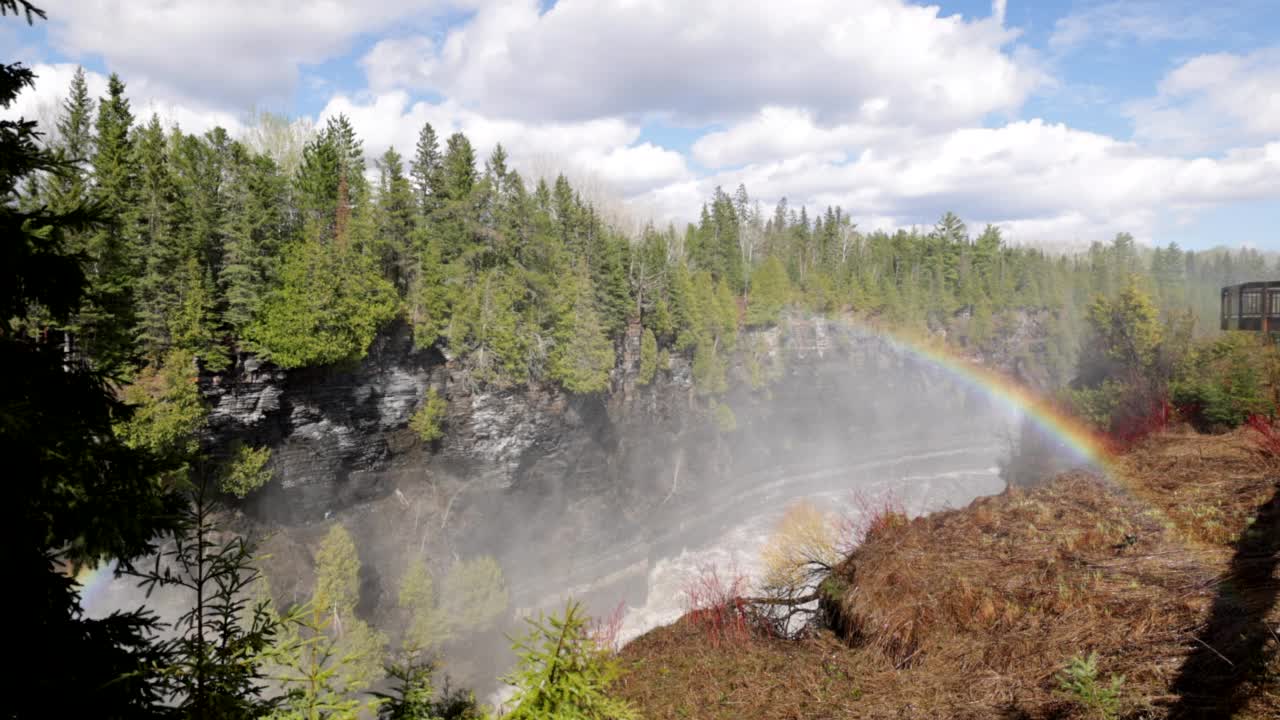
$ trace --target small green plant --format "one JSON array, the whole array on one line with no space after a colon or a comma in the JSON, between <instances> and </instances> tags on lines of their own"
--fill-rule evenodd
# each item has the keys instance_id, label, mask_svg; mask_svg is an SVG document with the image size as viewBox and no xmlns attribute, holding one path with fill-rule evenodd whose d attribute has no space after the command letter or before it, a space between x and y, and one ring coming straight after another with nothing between
<instances>
[{"instance_id":1,"label":"small green plant","mask_svg":"<svg viewBox=\"0 0 1280 720\"><path fill-rule=\"evenodd\" d=\"M659 366L658 362L659 354L656 337L651 329L645 328L642 335L641 345L639 375L636 382L640 385L648 385L654 378Z\"/></svg>"},{"instance_id":2,"label":"small green plant","mask_svg":"<svg viewBox=\"0 0 1280 720\"><path fill-rule=\"evenodd\" d=\"M517 669L505 679L517 689L513 701L514 709L506 716L507 720L631 720L638 715L628 703L610 696L608 690L620 673L617 663L598 647L588 628L586 615L577 603L570 601L562 616L527 621L532 625L529 634L513 646L520 658Z\"/></svg>"},{"instance_id":3,"label":"small green plant","mask_svg":"<svg viewBox=\"0 0 1280 720\"><path fill-rule=\"evenodd\" d=\"M221 490L242 499L252 492L264 486L271 479L273 472L265 466L270 458L271 452L269 447L253 448L239 441L234 441L230 449L231 455L220 483Z\"/></svg>"},{"instance_id":4,"label":"small green plant","mask_svg":"<svg viewBox=\"0 0 1280 720\"><path fill-rule=\"evenodd\" d=\"M1098 658L1095 651L1086 658L1079 656L1073 657L1058 676L1061 690L1098 717L1104 720L1113 720L1119 716L1120 696L1125 680L1124 676L1111 675L1109 684L1100 684L1098 677Z\"/></svg>"},{"instance_id":5,"label":"small green plant","mask_svg":"<svg viewBox=\"0 0 1280 720\"><path fill-rule=\"evenodd\" d=\"M436 389L432 387L426 393L423 404L410 420L410 426L424 442L431 442L443 436L443 423L447 408L447 401L439 395Z\"/></svg>"},{"instance_id":6,"label":"small green plant","mask_svg":"<svg viewBox=\"0 0 1280 720\"><path fill-rule=\"evenodd\" d=\"M737 421L736 416L728 405L723 403L717 403L714 408L714 414L717 427L722 433L731 433L737 429Z\"/></svg>"}]
</instances>

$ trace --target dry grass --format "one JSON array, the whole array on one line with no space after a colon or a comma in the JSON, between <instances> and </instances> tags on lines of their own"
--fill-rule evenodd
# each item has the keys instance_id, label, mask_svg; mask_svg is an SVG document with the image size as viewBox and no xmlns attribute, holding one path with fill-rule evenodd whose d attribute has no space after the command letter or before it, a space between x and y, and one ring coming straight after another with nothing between
<instances>
[{"instance_id":1,"label":"dry grass","mask_svg":"<svg viewBox=\"0 0 1280 720\"><path fill-rule=\"evenodd\" d=\"M1232 587L1227 574L1234 540L1276 488L1273 471L1242 430L1223 437L1166 434L1148 440L1123 460L1121 486L1082 474L1066 475L1032 491L1012 490L969 506L882 530L851 555L824 585L826 610L835 632L797 642L758 638L739 647L712 648L683 622L652 632L624 648L621 658L630 671L618 688L650 718L1087 717L1059 690L1056 674L1073 655L1098 652L1102 675L1124 674L1123 717L1166 717L1177 697L1172 687L1187 657L1199 649L1207 620L1213 607L1231 609L1237 592L1242 614L1247 603L1275 595ZM1280 667L1273 651L1262 679L1239 690L1250 698L1239 718L1280 718ZM1280 610L1272 606L1266 622L1280 628Z\"/></svg>"},{"instance_id":2,"label":"dry grass","mask_svg":"<svg viewBox=\"0 0 1280 720\"><path fill-rule=\"evenodd\" d=\"M1256 431L1246 427L1225 435L1200 435L1186 428L1149 437L1134 451L1121 458L1119 470L1134 495L1163 512L1185 541L1204 547L1223 550L1237 539L1258 507L1274 492L1274 484L1266 480L1280 475L1280 468L1261 451Z\"/></svg>"}]
</instances>

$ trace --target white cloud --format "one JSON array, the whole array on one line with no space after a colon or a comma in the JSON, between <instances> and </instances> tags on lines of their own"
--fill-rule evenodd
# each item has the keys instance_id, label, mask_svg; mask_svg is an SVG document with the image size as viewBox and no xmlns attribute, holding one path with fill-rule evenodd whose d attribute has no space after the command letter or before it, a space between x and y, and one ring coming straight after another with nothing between
<instances>
[{"instance_id":1,"label":"white cloud","mask_svg":"<svg viewBox=\"0 0 1280 720\"><path fill-rule=\"evenodd\" d=\"M702 136L691 146L694 159L707 166L714 168L780 159L801 154L829 152L841 158L848 152L872 143L900 141L911 134L908 128L893 128L875 123L873 117L864 122L842 124L832 127L821 127L815 121L814 114L807 109L766 106L752 117L725 130L715 131ZM871 100L862 114L873 116L882 104Z\"/></svg>"},{"instance_id":2,"label":"white cloud","mask_svg":"<svg viewBox=\"0 0 1280 720\"><path fill-rule=\"evenodd\" d=\"M714 186L734 187L740 182L764 202L771 203L785 195L792 205L806 205L813 209L838 203L865 227L881 226L890 217L894 226L929 225L946 210L955 210L974 225L990 222L1003 226L1014 240L1065 242L1103 238L1122 229L1148 240L1163 214L1191 212L1223 202L1261 198L1280 198L1280 142L1234 151L1221 158L1185 159L1148 152L1133 143L1037 120L1014 122L998 128L968 128L917 140L890 153L869 148L846 162L820 154L799 155L652 190L643 198L669 216L691 218Z\"/></svg>"},{"instance_id":3,"label":"white cloud","mask_svg":"<svg viewBox=\"0 0 1280 720\"><path fill-rule=\"evenodd\" d=\"M301 63L317 63L349 50L352 40L361 34L425 20L447 3L443 0L383 0L371 3L341 2L323 0L76 0L74 9L49 6L51 40L72 58L100 54L106 65L132 82L147 81L173 96L198 99L243 110L264 102L291 101Z\"/></svg>"},{"instance_id":4,"label":"white cloud","mask_svg":"<svg viewBox=\"0 0 1280 720\"><path fill-rule=\"evenodd\" d=\"M1218 25L1218 12L1199 2L1195 3L1160 1L1123 0L1092 5L1058 19L1049 40L1050 49L1058 53L1066 53L1094 43L1113 48L1125 46L1135 41L1148 42L1191 39L1211 34Z\"/></svg>"},{"instance_id":5,"label":"white cloud","mask_svg":"<svg viewBox=\"0 0 1280 720\"><path fill-rule=\"evenodd\" d=\"M1007 0L992 0L992 16L998 23L1003 24L1005 21L1007 10Z\"/></svg>"},{"instance_id":6,"label":"white cloud","mask_svg":"<svg viewBox=\"0 0 1280 720\"><path fill-rule=\"evenodd\" d=\"M405 91L390 91L362 101L344 96L334 97L320 113L320 121L341 113L347 115L363 140L367 156L375 157L393 145L404 154L411 153L423 123L430 122L443 143L449 134L462 131L472 143L482 161L498 142L509 152L511 165L531 176L561 171L588 174L625 194L633 194L689 175L683 155L648 143L637 143L639 127L617 118L602 118L577 122L532 124L514 120L493 118L471 111L450 100L441 103L413 102Z\"/></svg>"},{"instance_id":7,"label":"white cloud","mask_svg":"<svg viewBox=\"0 0 1280 720\"><path fill-rule=\"evenodd\" d=\"M159 116L166 128L176 124L188 133L201 133L220 125L234 135L242 131L242 124L236 115L169 95L164 89L143 81L126 84L126 94L130 102L132 112L139 123L147 122L153 113ZM62 102L66 95L77 66L72 64L38 64L31 66L37 77L35 87L24 90L8 110L0 111L6 117L24 116L38 121L43 132L51 133ZM107 94L107 78L99 73L86 70L86 81L90 95L96 101Z\"/></svg>"},{"instance_id":8,"label":"white cloud","mask_svg":"<svg viewBox=\"0 0 1280 720\"><path fill-rule=\"evenodd\" d=\"M1238 145L1280 139L1280 47L1270 47L1244 55L1222 53L1201 55L1187 61L1168 74L1161 82L1156 97L1131 104L1128 111L1135 124L1135 139L1178 152L1197 152L1217 150Z\"/></svg>"},{"instance_id":9,"label":"white cloud","mask_svg":"<svg viewBox=\"0 0 1280 720\"><path fill-rule=\"evenodd\" d=\"M484 113L527 119L571 120L604 116L654 116L722 120L750 114L765 105L808 108L825 121L857 115L866 100L877 98L884 102L883 121L943 126L1017 108L1044 76L1024 57L1018 62L1005 51L1018 36L994 19L966 20L958 16L940 17L938 8L911 5L899 0L820 0L796 4L710 0L694 5L678 0L561 0L543 13L537 0L510 0L484 5L469 22L450 31L431 57L405 62L406 49L428 47L424 41L383 41L364 59L367 72L378 84L433 90Z\"/></svg>"}]
</instances>

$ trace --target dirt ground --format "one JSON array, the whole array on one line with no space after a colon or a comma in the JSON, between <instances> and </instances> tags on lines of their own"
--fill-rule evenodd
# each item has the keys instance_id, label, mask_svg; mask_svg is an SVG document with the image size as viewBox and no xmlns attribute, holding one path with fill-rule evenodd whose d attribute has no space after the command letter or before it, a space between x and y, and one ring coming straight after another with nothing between
<instances>
[{"instance_id":1,"label":"dirt ground","mask_svg":"<svg viewBox=\"0 0 1280 720\"><path fill-rule=\"evenodd\" d=\"M1014 489L960 509L886 527L869 537L823 584L823 610L829 627L798 641L763 636L712 643L705 628L687 618L634 640L619 654L625 673L615 688L648 718L1280 718L1280 463L1262 453L1248 428L1217 437L1181 430L1153 436L1118 460L1109 478L1066 474L1032 490ZM1122 676L1114 714L1106 714L1061 689L1060 673L1070 660L1096 653L1099 685Z\"/></svg>"}]
</instances>

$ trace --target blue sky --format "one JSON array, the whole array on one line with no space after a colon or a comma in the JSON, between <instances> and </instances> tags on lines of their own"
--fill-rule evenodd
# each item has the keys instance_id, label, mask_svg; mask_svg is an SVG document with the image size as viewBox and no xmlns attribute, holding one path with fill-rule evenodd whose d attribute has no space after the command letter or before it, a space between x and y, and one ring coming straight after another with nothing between
<instances>
[{"instance_id":1,"label":"blue sky","mask_svg":"<svg viewBox=\"0 0 1280 720\"><path fill-rule=\"evenodd\" d=\"M155 112L193 132L220 124L242 133L251 107L269 108L317 123L341 111L352 118L372 157L393 145L406 152L424 121L443 133L464 131L483 151L501 141L527 176L566 171L624 218L690 219L715 186L745 185L767 210L783 195L794 205L842 204L865 229L927 224L951 209L973 226L994 222L1013 240L1056 245L1082 243L1127 231L1145 241L1196 247L1243 243L1280 251L1280 16L1273 1L1251 0L1214 4L1173 0L950 1L928 5L897 0L815 0L781 3L657 0L386 0L360 5L312 0L46 0L51 22L32 29L5 22L0 41L9 55L35 65L44 78L12 111L49 119L77 62L91 71L91 88L100 89L108 71L121 73L139 115Z\"/></svg>"}]
</instances>

